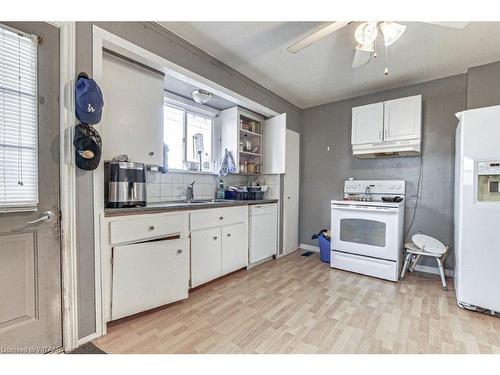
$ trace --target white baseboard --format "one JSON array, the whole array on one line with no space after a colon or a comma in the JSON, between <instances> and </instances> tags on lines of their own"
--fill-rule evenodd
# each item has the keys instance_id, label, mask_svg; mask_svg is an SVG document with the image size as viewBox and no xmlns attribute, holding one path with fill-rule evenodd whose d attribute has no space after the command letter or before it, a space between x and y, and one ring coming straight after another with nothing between
<instances>
[{"instance_id":1,"label":"white baseboard","mask_svg":"<svg viewBox=\"0 0 500 375\"><path fill-rule=\"evenodd\" d=\"M300 249L307 250L315 252L319 252L319 247L317 246L306 244L301 243L299 246Z\"/></svg>"},{"instance_id":2,"label":"white baseboard","mask_svg":"<svg viewBox=\"0 0 500 375\"><path fill-rule=\"evenodd\" d=\"M417 271L427 273L435 274L439 275L439 271L437 267L428 266L422 265L417 265L415 269ZM317 246L301 243L299 246L300 249L316 252L319 252L319 247ZM445 269L445 275L449 277L453 277L454 273L454 271L449 269Z\"/></svg>"}]
</instances>

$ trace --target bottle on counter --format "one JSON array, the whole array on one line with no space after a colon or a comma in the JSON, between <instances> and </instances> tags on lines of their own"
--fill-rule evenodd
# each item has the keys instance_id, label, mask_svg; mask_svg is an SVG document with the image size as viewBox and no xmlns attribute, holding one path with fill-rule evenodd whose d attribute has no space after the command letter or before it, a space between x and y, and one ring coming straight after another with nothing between
<instances>
[{"instance_id":1,"label":"bottle on counter","mask_svg":"<svg viewBox=\"0 0 500 375\"><path fill-rule=\"evenodd\" d=\"M216 192L216 199L224 199L225 197L225 190L223 180L219 180L219 186Z\"/></svg>"}]
</instances>

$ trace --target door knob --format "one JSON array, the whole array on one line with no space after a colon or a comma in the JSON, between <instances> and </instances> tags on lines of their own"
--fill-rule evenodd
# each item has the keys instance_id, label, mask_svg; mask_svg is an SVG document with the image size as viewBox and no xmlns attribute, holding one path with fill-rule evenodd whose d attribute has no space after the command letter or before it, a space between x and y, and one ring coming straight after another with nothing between
<instances>
[{"instance_id":1,"label":"door knob","mask_svg":"<svg viewBox=\"0 0 500 375\"><path fill-rule=\"evenodd\" d=\"M39 219L34 220L26 223L29 224L34 224L47 221L48 222L53 220L55 216L56 215L52 212L54 211L46 211L44 212L43 212Z\"/></svg>"}]
</instances>

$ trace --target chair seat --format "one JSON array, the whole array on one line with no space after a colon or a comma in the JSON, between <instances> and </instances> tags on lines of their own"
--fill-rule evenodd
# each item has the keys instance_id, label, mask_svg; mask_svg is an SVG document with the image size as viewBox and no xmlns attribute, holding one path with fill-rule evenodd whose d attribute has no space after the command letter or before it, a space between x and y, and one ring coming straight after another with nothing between
<instances>
[{"instance_id":1,"label":"chair seat","mask_svg":"<svg viewBox=\"0 0 500 375\"><path fill-rule=\"evenodd\" d=\"M411 253L411 254L427 256L437 257L441 257L444 253L434 253L423 250L418 247L413 243L410 242L405 244L405 248L407 253Z\"/></svg>"},{"instance_id":2,"label":"chair seat","mask_svg":"<svg viewBox=\"0 0 500 375\"><path fill-rule=\"evenodd\" d=\"M429 253L442 255L446 253L447 247L443 243L436 239L427 235L418 233L412 236L412 243L421 251Z\"/></svg>"}]
</instances>

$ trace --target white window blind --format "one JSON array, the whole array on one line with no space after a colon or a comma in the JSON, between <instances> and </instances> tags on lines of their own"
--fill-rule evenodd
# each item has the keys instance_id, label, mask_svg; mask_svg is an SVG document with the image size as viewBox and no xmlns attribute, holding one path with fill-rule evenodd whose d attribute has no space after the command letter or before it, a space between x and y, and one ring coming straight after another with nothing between
<instances>
[{"instance_id":1,"label":"white window blind","mask_svg":"<svg viewBox=\"0 0 500 375\"><path fill-rule=\"evenodd\" d=\"M36 209L38 201L38 173L37 148L38 144L37 81L37 45L34 39L18 34L0 26L0 211L12 211Z\"/></svg>"}]
</instances>

